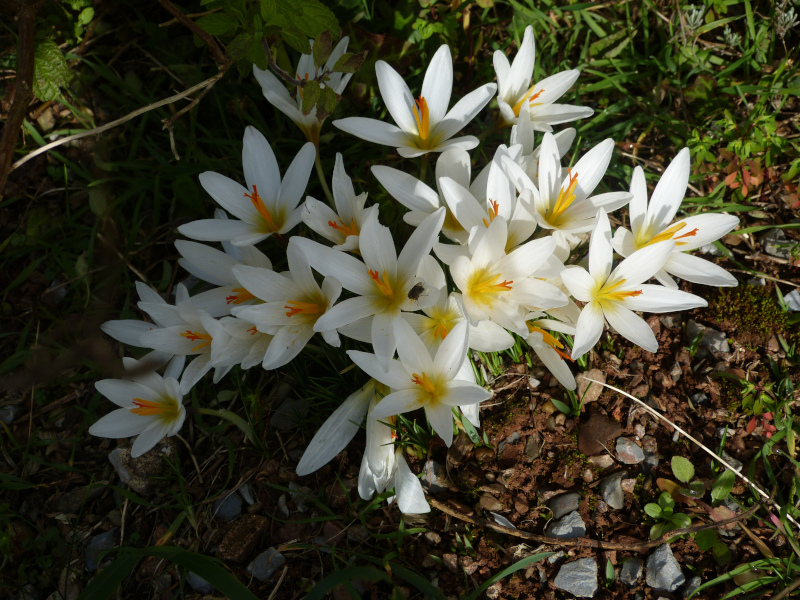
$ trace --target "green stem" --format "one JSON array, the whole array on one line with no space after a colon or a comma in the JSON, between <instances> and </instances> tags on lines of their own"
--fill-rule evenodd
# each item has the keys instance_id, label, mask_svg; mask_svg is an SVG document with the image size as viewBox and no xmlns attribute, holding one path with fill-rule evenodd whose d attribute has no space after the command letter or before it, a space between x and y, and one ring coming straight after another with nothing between
<instances>
[{"instance_id":1,"label":"green stem","mask_svg":"<svg viewBox=\"0 0 800 600\"><path fill-rule=\"evenodd\" d=\"M256 440L251 426L243 419L231 411L223 409L195 408L193 412L218 417L227 420L237 426L247 437L255 445Z\"/></svg>"},{"instance_id":2,"label":"green stem","mask_svg":"<svg viewBox=\"0 0 800 600\"><path fill-rule=\"evenodd\" d=\"M428 165L430 153L427 153L421 156L421 162L419 180L424 183L427 175Z\"/></svg>"},{"instance_id":3,"label":"green stem","mask_svg":"<svg viewBox=\"0 0 800 600\"><path fill-rule=\"evenodd\" d=\"M315 164L318 177L320 183L324 193L330 205L335 208L334 200L331 192L327 184L321 161L319 145L317 143L316 148Z\"/></svg>"}]
</instances>

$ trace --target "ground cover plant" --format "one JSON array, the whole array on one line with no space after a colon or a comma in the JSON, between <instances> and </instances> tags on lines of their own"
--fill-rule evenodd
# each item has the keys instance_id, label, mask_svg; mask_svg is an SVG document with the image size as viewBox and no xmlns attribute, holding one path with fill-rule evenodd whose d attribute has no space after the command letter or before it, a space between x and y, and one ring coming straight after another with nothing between
<instances>
[{"instance_id":1,"label":"ground cover plant","mask_svg":"<svg viewBox=\"0 0 800 600\"><path fill-rule=\"evenodd\" d=\"M791 3L423 3L207 2L194 6L107 3L75 1L2 5L16 20L4 30L8 91L2 102L4 328L2 334L4 492L1 585L18 597L225 595L229 597L529 597L790 596L799 588L796 497L797 197L795 14Z\"/></svg>"}]
</instances>

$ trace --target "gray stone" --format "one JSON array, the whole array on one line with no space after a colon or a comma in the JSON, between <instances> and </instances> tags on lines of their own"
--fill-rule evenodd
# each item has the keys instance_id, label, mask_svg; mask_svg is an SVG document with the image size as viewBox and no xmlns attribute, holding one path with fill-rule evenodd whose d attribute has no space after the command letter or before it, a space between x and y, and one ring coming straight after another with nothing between
<instances>
[{"instance_id":1,"label":"gray stone","mask_svg":"<svg viewBox=\"0 0 800 600\"><path fill-rule=\"evenodd\" d=\"M223 519L227 521L231 521L241 514L242 510L242 500L238 493L234 492L220 498L213 504L212 511L212 515L217 518Z\"/></svg>"},{"instance_id":2,"label":"gray stone","mask_svg":"<svg viewBox=\"0 0 800 600\"><path fill-rule=\"evenodd\" d=\"M112 451L109 455L109 460L117 472L123 484L138 494L149 495L158 489L167 485L165 476L172 472L168 462L178 459L179 448L174 438L166 437L159 442L156 446L144 454L136 458L131 457L132 443L125 444Z\"/></svg>"},{"instance_id":3,"label":"gray stone","mask_svg":"<svg viewBox=\"0 0 800 600\"><path fill-rule=\"evenodd\" d=\"M561 563L565 559L566 555L564 551L559 551L547 558L549 564L553 565Z\"/></svg>"},{"instance_id":4,"label":"gray stone","mask_svg":"<svg viewBox=\"0 0 800 600\"><path fill-rule=\"evenodd\" d=\"M644 453L641 447L633 441L624 437L619 437L616 441L615 449L619 460L626 464L638 464L644 460Z\"/></svg>"},{"instance_id":5,"label":"gray stone","mask_svg":"<svg viewBox=\"0 0 800 600\"><path fill-rule=\"evenodd\" d=\"M495 600L500 597L502 590L502 582L496 582L487 588L485 593L487 597L491 600Z\"/></svg>"},{"instance_id":6,"label":"gray stone","mask_svg":"<svg viewBox=\"0 0 800 600\"><path fill-rule=\"evenodd\" d=\"M752 286L757 286L766 287L766 280L762 277L751 277L746 280L746 284Z\"/></svg>"},{"instance_id":7,"label":"gray stone","mask_svg":"<svg viewBox=\"0 0 800 600\"><path fill-rule=\"evenodd\" d=\"M702 585L702 580L699 576L695 576L687 582L682 589L682 594L684 598L688 598L694 591Z\"/></svg>"},{"instance_id":8,"label":"gray stone","mask_svg":"<svg viewBox=\"0 0 800 600\"><path fill-rule=\"evenodd\" d=\"M290 491L290 496L298 511L305 514L309 509L309 497L314 495L312 490L308 487L300 485L294 481L288 482L288 487Z\"/></svg>"},{"instance_id":9,"label":"gray stone","mask_svg":"<svg viewBox=\"0 0 800 600\"><path fill-rule=\"evenodd\" d=\"M278 499L277 505L279 514L284 518L288 518L290 513L287 503L286 494L282 494Z\"/></svg>"},{"instance_id":10,"label":"gray stone","mask_svg":"<svg viewBox=\"0 0 800 600\"><path fill-rule=\"evenodd\" d=\"M671 379L675 382L679 381L683 373L680 365L676 361L672 367L670 371L670 375Z\"/></svg>"},{"instance_id":11,"label":"gray stone","mask_svg":"<svg viewBox=\"0 0 800 600\"><path fill-rule=\"evenodd\" d=\"M270 579L278 569L285 565L286 561L285 557L275 548L270 548L260 554L247 566L246 571L248 575L253 577L263 583Z\"/></svg>"},{"instance_id":12,"label":"gray stone","mask_svg":"<svg viewBox=\"0 0 800 600\"><path fill-rule=\"evenodd\" d=\"M714 256L722 256L724 253L719 249L718 249L714 243L710 243L704 245L699 248L699 252L703 254Z\"/></svg>"},{"instance_id":13,"label":"gray stone","mask_svg":"<svg viewBox=\"0 0 800 600\"><path fill-rule=\"evenodd\" d=\"M214 587L204 579L195 573L190 571L186 577L186 581L193 590L202 594L210 594L214 591Z\"/></svg>"},{"instance_id":14,"label":"gray stone","mask_svg":"<svg viewBox=\"0 0 800 600\"><path fill-rule=\"evenodd\" d=\"M686 580L681 570L680 566L674 557L669 544L664 544L659 547L647 558L647 572L646 581L647 585L657 591L670 592L674 592L684 584Z\"/></svg>"},{"instance_id":15,"label":"gray stone","mask_svg":"<svg viewBox=\"0 0 800 600\"><path fill-rule=\"evenodd\" d=\"M592 456L587 459L587 461L592 467L597 469L602 470L606 469L610 467L614 464L614 460L609 454L604 454L599 456Z\"/></svg>"},{"instance_id":16,"label":"gray stone","mask_svg":"<svg viewBox=\"0 0 800 600\"><path fill-rule=\"evenodd\" d=\"M696 407L702 407L709 406L710 402L707 395L702 392L697 392L690 397L692 404Z\"/></svg>"},{"instance_id":17,"label":"gray stone","mask_svg":"<svg viewBox=\"0 0 800 600\"><path fill-rule=\"evenodd\" d=\"M573 511L560 519L550 522L547 527L545 533L547 536L554 537L561 539L571 539L585 536L586 532L585 524L577 511Z\"/></svg>"},{"instance_id":18,"label":"gray stone","mask_svg":"<svg viewBox=\"0 0 800 600\"><path fill-rule=\"evenodd\" d=\"M0 421L7 425L11 425L16 418L18 414L22 411L22 407L19 405L8 405L0 408Z\"/></svg>"},{"instance_id":19,"label":"gray stone","mask_svg":"<svg viewBox=\"0 0 800 600\"><path fill-rule=\"evenodd\" d=\"M102 493L104 486L95 484L91 485L81 486L73 489L60 497L55 505L58 512L74 514L79 513L86 503L91 501Z\"/></svg>"},{"instance_id":20,"label":"gray stone","mask_svg":"<svg viewBox=\"0 0 800 600\"><path fill-rule=\"evenodd\" d=\"M794 312L800 311L800 293L797 288L790 292L784 296L784 300L787 307L789 311Z\"/></svg>"},{"instance_id":21,"label":"gray stone","mask_svg":"<svg viewBox=\"0 0 800 600\"><path fill-rule=\"evenodd\" d=\"M528 436L526 442L524 450L524 458L525 462L532 462L540 456L540 444L541 440L539 434L535 432L535 434Z\"/></svg>"},{"instance_id":22,"label":"gray stone","mask_svg":"<svg viewBox=\"0 0 800 600\"><path fill-rule=\"evenodd\" d=\"M492 495L488 493L484 493L480 498L479 505L483 510L491 512L495 512L503 510L503 504Z\"/></svg>"},{"instance_id":23,"label":"gray stone","mask_svg":"<svg viewBox=\"0 0 800 600\"><path fill-rule=\"evenodd\" d=\"M548 505L553 514L553 519L559 519L568 513L569 513L578 509L581 499L580 494L574 492L559 495L549 500Z\"/></svg>"},{"instance_id":24,"label":"gray stone","mask_svg":"<svg viewBox=\"0 0 800 600\"><path fill-rule=\"evenodd\" d=\"M643 562L638 558L634 557L624 561L620 574L620 581L628 587L634 587L642 577L643 573Z\"/></svg>"},{"instance_id":25,"label":"gray stone","mask_svg":"<svg viewBox=\"0 0 800 600\"><path fill-rule=\"evenodd\" d=\"M109 460L119 476L121 483L128 484L132 478L132 474L126 465L126 461L124 461L122 456L124 451L123 447L117 447L109 453Z\"/></svg>"},{"instance_id":26,"label":"gray stone","mask_svg":"<svg viewBox=\"0 0 800 600\"><path fill-rule=\"evenodd\" d=\"M778 228L773 228L762 236L761 242L764 252L769 255L785 259L792 259L792 248L796 243L787 237L783 230Z\"/></svg>"},{"instance_id":27,"label":"gray stone","mask_svg":"<svg viewBox=\"0 0 800 600\"><path fill-rule=\"evenodd\" d=\"M31 584L26 584L17 592L16 600L41 600L42 596L41 592Z\"/></svg>"},{"instance_id":28,"label":"gray stone","mask_svg":"<svg viewBox=\"0 0 800 600\"><path fill-rule=\"evenodd\" d=\"M101 534L93 536L85 551L85 566L88 572L95 572L98 568L99 562L102 558L104 552L113 548L115 544L115 537L117 532L117 528L114 528Z\"/></svg>"},{"instance_id":29,"label":"gray stone","mask_svg":"<svg viewBox=\"0 0 800 600\"><path fill-rule=\"evenodd\" d=\"M734 458L725 451L723 450L721 454L721 458L727 462L735 471L740 471L743 467L743 463L740 461ZM730 437L730 431L729 434Z\"/></svg>"},{"instance_id":30,"label":"gray stone","mask_svg":"<svg viewBox=\"0 0 800 600\"><path fill-rule=\"evenodd\" d=\"M252 486L248 483L244 483L239 487L238 491L244 500L248 505L253 505L256 501L253 495Z\"/></svg>"},{"instance_id":31,"label":"gray stone","mask_svg":"<svg viewBox=\"0 0 800 600\"><path fill-rule=\"evenodd\" d=\"M620 482L628 476L627 471L620 471L607 477L600 482L600 491L604 501L612 508L619 510L624 508L624 494Z\"/></svg>"},{"instance_id":32,"label":"gray stone","mask_svg":"<svg viewBox=\"0 0 800 600\"><path fill-rule=\"evenodd\" d=\"M572 594L577 597L584 598L592 598L597 591L598 587L598 569L597 564L594 558L584 558L563 565L560 569L553 583L556 588Z\"/></svg>"},{"instance_id":33,"label":"gray stone","mask_svg":"<svg viewBox=\"0 0 800 600\"><path fill-rule=\"evenodd\" d=\"M426 492L435 494L447 491L450 486L445 467L432 459L426 462L423 469L422 484Z\"/></svg>"},{"instance_id":34,"label":"gray stone","mask_svg":"<svg viewBox=\"0 0 800 600\"><path fill-rule=\"evenodd\" d=\"M282 431L288 430L296 427L302 424L311 406L311 400L304 398L286 398L277 408L270 421L270 427Z\"/></svg>"},{"instance_id":35,"label":"gray stone","mask_svg":"<svg viewBox=\"0 0 800 600\"><path fill-rule=\"evenodd\" d=\"M731 350L726 337L723 333L699 324L692 319L687 322L686 335L690 344L698 335L702 335L700 345L712 352L716 352L729 353Z\"/></svg>"}]
</instances>

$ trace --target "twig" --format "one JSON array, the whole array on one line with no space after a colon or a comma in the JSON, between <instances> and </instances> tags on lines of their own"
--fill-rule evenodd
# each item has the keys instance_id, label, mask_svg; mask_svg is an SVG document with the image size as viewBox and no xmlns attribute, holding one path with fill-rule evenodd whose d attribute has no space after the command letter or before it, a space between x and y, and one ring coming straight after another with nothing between
<instances>
[{"instance_id":1,"label":"twig","mask_svg":"<svg viewBox=\"0 0 800 600\"><path fill-rule=\"evenodd\" d=\"M739 471L735 469L726 461L695 438L645 403L632 395L620 389L605 383L580 375L580 377L587 381L593 382L615 391L633 400L658 419L665 422L671 426L681 434L698 446L715 460L719 462L727 469L731 471L755 490L763 499L780 512L783 508L776 502L764 491L748 478ZM791 516L787 513L786 518L800 529L800 524Z\"/></svg>"},{"instance_id":2,"label":"twig","mask_svg":"<svg viewBox=\"0 0 800 600\"><path fill-rule=\"evenodd\" d=\"M794 582L774 596L772 600L780 600L786 597L800 587L800 577L794 581Z\"/></svg>"},{"instance_id":3,"label":"twig","mask_svg":"<svg viewBox=\"0 0 800 600\"><path fill-rule=\"evenodd\" d=\"M158 0L159 3L171 14L186 27L201 39L208 47L214 58L220 71L226 70L230 63L230 59L226 56L212 36L201 28L184 13L168 0Z\"/></svg>"},{"instance_id":4,"label":"twig","mask_svg":"<svg viewBox=\"0 0 800 600\"><path fill-rule=\"evenodd\" d=\"M279 579L267 600L273 600L278 591L287 572L289 568L287 564L284 568L279 578Z\"/></svg>"},{"instance_id":5,"label":"twig","mask_svg":"<svg viewBox=\"0 0 800 600\"><path fill-rule=\"evenodd\" d=\"M469 516L458 512L447 505L433 498L428 498L429 502L432 506L457 519L530 541L554 546L585 547L605 550L628 551L641 553L668 542L683 535L720 527L746 519L753 515L762 504L757 504L747 511L728 519L700 525L673 530L649 542L629 543L609 542L582 538L568 539L557 538L535 534L517 529L503 526L491 521L478 517Z\"/></svg>"},{"instance_id":6,"label":"twig","mask_svg":"<svg viewBox=\"0 0 800 600\"><path fill-rule=\"evenodd\" d=\"M34 27L36 10L39 6L40 2L18 2L10 4L16 4L16 19L18 23L19 40L17 53L18 63L16 74L16 84L12 103L0 137L0 197L1 199L7 177L13 168L9 169L19 133L30 103L33 98L34 57L35 53L35 34Z\"/></svg>"},{"instance_id":7,"label":"twig","mask_svg":"<svg viewBox=\"0 0 800 600\"><path fill-rule=\"evenodd\" d=\"M12 165L10 171L14 170L35 157L52 149L78 139L99 134L125 123L147 112L175 102L190 95L199 90L210 87L220 79L224 72L220 72L200 83L180 93L133 111L127 115L121 118L96 128L66 137L47 144L35 150L19 160Z\"/></svg>"}]
</instances>

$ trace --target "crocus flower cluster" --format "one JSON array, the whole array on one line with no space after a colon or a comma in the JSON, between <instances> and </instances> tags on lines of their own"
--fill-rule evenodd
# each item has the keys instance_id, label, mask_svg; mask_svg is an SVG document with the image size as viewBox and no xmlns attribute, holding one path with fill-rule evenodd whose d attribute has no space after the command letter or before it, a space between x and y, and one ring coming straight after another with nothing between
<instances>
[{"instance_id":1,"label":"crocus flower cluster","mask_svg":"<svg viewBox=\"0 0 800 600\"><path fill-rule=\"evenodd\" d=\"M638 313L659 313L706 306L704 299L678 289L675 278L712 286L736 286L736 280L722 268L688 253L734 230L739 219L721 214L699 214L674 221L689 182L690 152L684 148L669 165L649 198L643 168L634 168L629 189L597 193L615 149L613 139L604 140L565 166L562 162L575 137L574 128L552 133L555 125L591 116L592 109L555 103L576 81L579 71L566 71L533 83L534 35L529 26L512 64L501 51L493 56L497 79L465 95L450 109L454 67L448 46L442 46L432 58L417 98L393 67L378 60L375 72L382 99L395 124L355 116L332 122L340 130L370 142L392 146L407 160L438 152L432 183L391 166L375 165L370 170L387 194L408 209L403 218L414 229L405 240L395 239L366 193L357 193L340 154L336 156L328 204L305 192L319 148L322 120L301 112L300 87L294 99L275 75L253 68L267 100L293 120L308 139L283 174L268 140L252 126L244 132L242 162L244 185L219 173L202 173L199 182L219 207L214 218L184 224L177 230L189 239L176 242L183 267L206 285L194 296L180 283L172 305L143 283L138 283L139 308L151 321L122 320L105 323L103 331L123 343L152 350L141 361L125 360L134 371L129 380L98 381L97 390L120 407L92 425L91 434L114 438L138 435L132 454L137 457L180 429L186 415L182 399L210 369L216 384L232 367L278 369L296 358L311 340L339 348L342 335L365 345L346 354L370 379L350 395L316 433L297 467L298 475L310 475L343 450L364 422L367 442L357 489L364 499L393 488L401 512L429 511L421 483L406 461L397 416L421 408L433 431L449 446L460 419L479 427L479 407L492 393L475 382L470 350L496 353L522 340L566 389L575 390L575 361L594 348L606 326L647 351L659 350L654 334ZM496 96L500 123L510 127L510 136L477 174L468 152L480 144L475 136L454 137ZM297 73L301 79L326 73L347 48L346 37L336 46L326 70L315 70L311 56L302 56ZM619 222L627 205L629 226L612 231L608 214L616 211ZM333 74L327 84L342 94L349 77ZM282 245L269 242L272 260L254 245L276 238ZM166 368L164 376L141 369L144 364ZM272 269L285 258L288 271ZM219 248L198 242L220 242Z\"/></svg>"}]
</instances>

